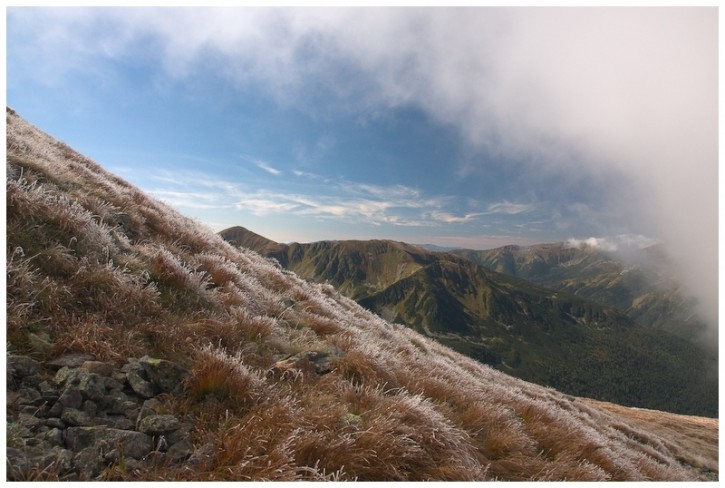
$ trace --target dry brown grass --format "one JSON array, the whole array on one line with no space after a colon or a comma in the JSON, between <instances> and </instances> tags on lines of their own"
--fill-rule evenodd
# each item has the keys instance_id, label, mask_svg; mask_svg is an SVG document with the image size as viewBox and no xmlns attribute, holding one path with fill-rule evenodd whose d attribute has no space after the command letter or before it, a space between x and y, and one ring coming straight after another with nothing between
<instances>
[{"instance_id":1,"label":"dry brown grass","mask_svg":"<svg viewBox=\"0 0 725 488\"><path fill-rule=\"evenodd\" d=\"M194 424L192 436L196 446L208 445L212 455L196 470L160 465L147 472L125 472L117 466L106 471L107 479L130 480L513 480L702 479L717 472L717 424L694 419L684 424L666 417L626 415L609 406L588 403L504 375L400 326L391 325L326 286L308 284L251 251L236 248L149 196L8 113L7 246L7 336L9 349L47 359L70 351L91 353L102 360L118 361L147 354L179 362L191 371L184 394L169 401L176 413ZM306 351L333 352L332 371L320 376L311 368L275 375L271 369L278 359ZM33 350L29 335L43 331L50 335L53 347L44 353Z\"/></svg>"},{"instance_id":2,"label":"dry brown grass","mask_svg":"<svg viewBox=\"0 0 725 488\"><path fill-rule=\"evenodd\" d=\"M662 444L679 460L706 473L718 474L719 454L718 448L719 424L718 419L682 415L646 409L626 407L606 402L586 399L587 403L609 412L624 422L611 424L635 442L657 445Z\"/></svg>"}]
</instances>

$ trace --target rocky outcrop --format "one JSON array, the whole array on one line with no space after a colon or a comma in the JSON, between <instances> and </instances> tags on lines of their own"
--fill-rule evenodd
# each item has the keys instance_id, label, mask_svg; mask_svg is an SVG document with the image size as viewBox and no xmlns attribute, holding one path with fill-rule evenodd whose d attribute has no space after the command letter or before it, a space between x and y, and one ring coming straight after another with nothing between
<instances>
[{"instance_id":1,"label":"rocky outcrop","mask_svg":"<svg viewBox=\"0 0 725 488\"><path fill-rule=\"evenodd\" d=\"M188 371L181 366L170 361L147 357L129 359L122 365L97 361L91 355L69 354L43 364L27 356L7 355L7 440L6 459L8 480L81 480L108 479L109 468L117 467L123 471L142 470L159 464L172 465L208 458L207 445L196 451L190 439L191 424L166 412L169 399L182 394Z\"/></svg>"}]
</instances>

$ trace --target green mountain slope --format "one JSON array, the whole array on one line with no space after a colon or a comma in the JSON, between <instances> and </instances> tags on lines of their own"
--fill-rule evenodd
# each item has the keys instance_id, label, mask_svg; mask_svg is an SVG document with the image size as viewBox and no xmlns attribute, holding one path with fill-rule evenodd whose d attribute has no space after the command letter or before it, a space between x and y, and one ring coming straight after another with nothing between
<instances>
[{"instance_id":1,"label":"green mountain slope","mask_svg":"<svg viewBox=\"0 0 725 488\"><path fill-rule=\"evenodd\" d=\"M691 343L666 332L648 330L613 308L566 293L543 288L526 281L491 271L468 260L446 253L431 252L420 247L392 241L336 241L307 244L290 244L268 254L304 278L330 284L387 320L402 323L467 355L520 378L551 386L571 394L586 396L624 404L688 413L713 414L717 411L717 382L715 377L694 373L711 369L712 358L705 356ZM232 236L244 236L244 229L234 228L219 234L237 246Z\"/></svg>"},{"instance_id":2,"label":"green mountain slope","mask_svg":"<svg viewBox=\"0 0 725 488\"><path fill-rule=\"evenodd\" d=\"M545 287L569 293L615 307L638 323L669 331L687 339L693 339L705 326L697 317L694 300L683 295L664 255L658 247L654 246L630 253L625 259L590 246L574 247L561 242L524 247L507 246L490 250L478 251L461 249L450 252L493 270L524 279Z\"/></svg>"}]
</instances>

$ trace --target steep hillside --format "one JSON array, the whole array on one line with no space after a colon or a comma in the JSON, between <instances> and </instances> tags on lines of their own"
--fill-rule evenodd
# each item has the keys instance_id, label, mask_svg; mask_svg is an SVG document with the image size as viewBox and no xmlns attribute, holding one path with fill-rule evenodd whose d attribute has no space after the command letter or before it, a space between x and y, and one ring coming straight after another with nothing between
<instances>
[{"instance_id":1,"label":"steep hillside","mask_svg":"<svg viewBox=\"0 0 725 488\"><path fill-rule=\"evenodd\" d=\"M643 327L612 308L565 293L539 287L529 282L494 272L448 253L432 252L420 247L397 242L373 240L369 241L341 241L283 245L266 254L306 279L333 285L341 292L388 320L404 324L469 356L520 378L556 388L567 393L630 405L698 415L718 415L716 361L691 343L669 333ZM221 236L236 245L248 245L262 253L270 246L269 241L239 227L220 232ZM252 247L261 241L264 247Z\"/></svg>"},{"instance_id":2,"label":"steep hillside","mask_svg":"<svg viewBox=\"0 0 725 488\"><path fill-rule=\"evenodd\" d=\"M672 441L603 408L509 376L456 353L410 329L387 323L327 286L308 283L252 251L236 248L31 126L9 109L7 113L7 421L6 454L7 480L83 479L128 480L701 480L717 478L717 464L687 451L685 442ZM710 432L717 426L703 423L703 430Z\"/></svg>"},{"instance_id":3,"label":"steep hillside","mask_svg":"<svg viewBox=\"0 0 725 488\"><path fill-rule=\"evenodd\" d=\"M683 295L665 257L659 248L655 246L636 251L625 257L619 257L590 246L573 247L564 243L554 243L526 247L508 246L485 251L455 250L451 252L493 270L522 278L545 287L569 293L615 307L637 322L674 333L691 340L704 326L697 318L694 301Z\"/></svg>"}]
</instances>

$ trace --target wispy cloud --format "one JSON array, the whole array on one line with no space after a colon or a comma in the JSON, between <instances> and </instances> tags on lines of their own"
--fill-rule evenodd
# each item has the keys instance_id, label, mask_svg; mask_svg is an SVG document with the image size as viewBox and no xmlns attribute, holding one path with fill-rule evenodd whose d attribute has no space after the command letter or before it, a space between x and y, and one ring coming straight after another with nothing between
<instances>
[{"instance_id":1,"label":"wispy cloud","mask_svg":"<svg viewBox=\"0 0 725 488\"><path fill-rule=\"evenodd\" d=\"M505 201L494 203L489 205L485 213L486 215L495 214L500 214L515 215L531 211L536 207L534 205L528 204L513 203Z\"/></svg>"},{"instance_id":2,"label":"wispy cloud","mask_svg":"<svg viewBox=\"0 0 725 488\"><path fill-rule=\"evenodd\" d=\"M274 175L278 175L282 174L282 171L271 166L267 163L263 161L259 160L255 162L256 166L268 173Z\"/></svg>"},{"instance_id":3,"label":"wispy cloud","mask_svg":"<svg viewBox=\"0 0 725 488\"><path fill-rule=\"evenodd\" d=\"M462 216L457 216L450 213L445 212L441 211L433 211L430 215L433 220L445 223L463 223L468 222L475 219L481 216L486 214L482 212L473 213L469 213Z\"/></svg>"},{"instance_id":4,"label":"wispy cloud","mask_svg":"<svg viewBox=\"0 0 725 488\"><path fill-rule=\"evenodd\" d=\"M281 187L290 190L254 187L241 183L235 183L190 171L171 172L162 170L148 172L147 177L156 184L148 192L176 206L189 209L222 210L232 209L260 217L276 215L295 215L312 218L378 226L385 225L404 227L434 227L446 224L467 222L486 214L486 212L469 212L459 217L447 207L461 203L451 196L424 196L418 189L402 185L378 185L354 182L341 178L333 179L319 175L299 174L306 177L304 185L297 185L295 179L280 180Z\"/></svg>"}]
</instances>

